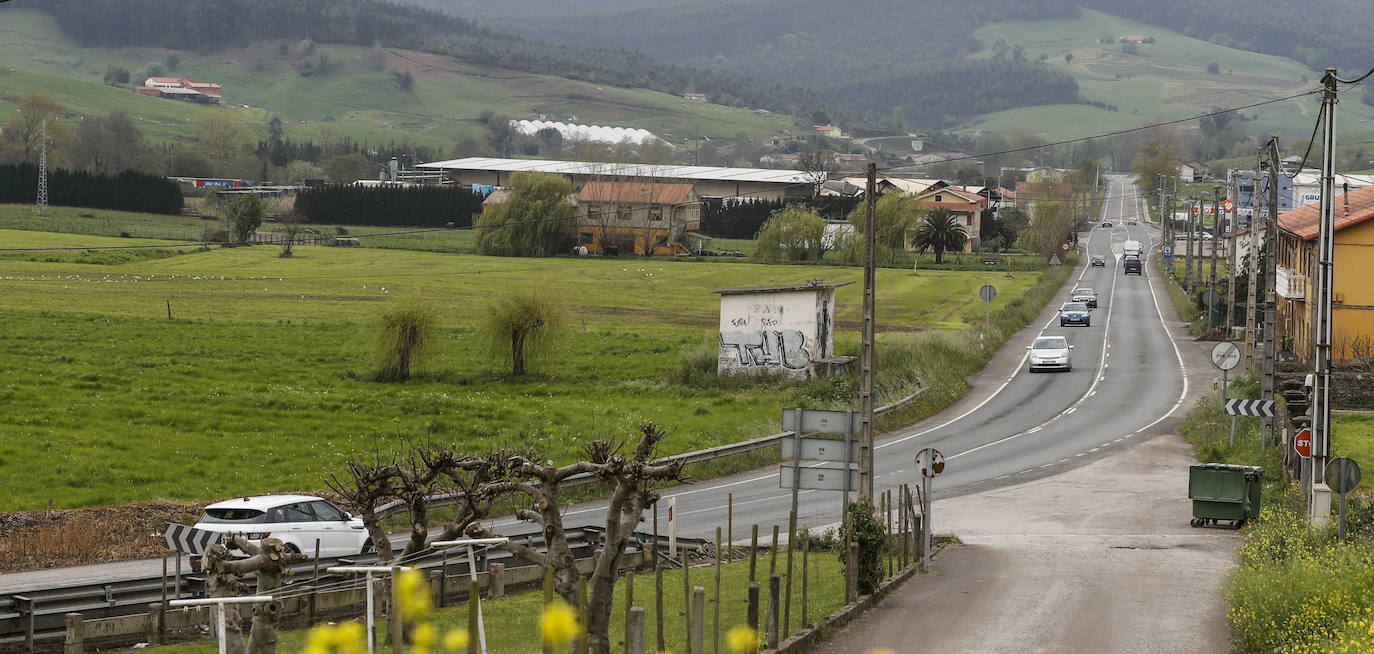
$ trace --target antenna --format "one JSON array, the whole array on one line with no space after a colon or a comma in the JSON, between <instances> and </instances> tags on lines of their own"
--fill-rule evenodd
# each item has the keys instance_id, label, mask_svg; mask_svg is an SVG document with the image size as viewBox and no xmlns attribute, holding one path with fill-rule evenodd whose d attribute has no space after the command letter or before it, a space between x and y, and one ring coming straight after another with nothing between
<instances>
[{"instance_id":1,"label":"antenna","mask_svg":"<svg viewBox=\"0 0 1374 654\"><path fill-rule=\"evenodd\" d=\"M47 119L43 119L40 130L40 146L39 167L37 187L37 207L40 215L45 215L48 204L48 169L47 156L48 138L46 130Z\"/></svg>"}]
</instances>

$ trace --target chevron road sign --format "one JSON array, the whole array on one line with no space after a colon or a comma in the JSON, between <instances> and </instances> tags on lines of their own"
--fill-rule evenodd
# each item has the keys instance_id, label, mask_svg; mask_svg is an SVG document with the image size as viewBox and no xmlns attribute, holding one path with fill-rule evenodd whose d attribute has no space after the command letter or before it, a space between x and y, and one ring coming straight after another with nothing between
<instances>
[{"instance_id":1,"label":"chevron road sign","mask_svg":"<svg viewBox=\"0 0 1374 654\"><path fill-rule=\"evenodd\" d=\"M1270 400L1226 399L1224 414L1235 416L1268 417L1274 417L1274 402Z\"/></svg>"},{"instance_id":2,"label":"chevron road sign","mask_svg":"<svg viewBox=\"0 0 1374 654\"><path fill-rule=\"evenodd\" d=\"M189 526L173 523L165 523L163 538L168 549L179 552L194 554L203 554L209 546L218 541L224 535L220 533L196 529Z\"/></svg>"}]
</instances>

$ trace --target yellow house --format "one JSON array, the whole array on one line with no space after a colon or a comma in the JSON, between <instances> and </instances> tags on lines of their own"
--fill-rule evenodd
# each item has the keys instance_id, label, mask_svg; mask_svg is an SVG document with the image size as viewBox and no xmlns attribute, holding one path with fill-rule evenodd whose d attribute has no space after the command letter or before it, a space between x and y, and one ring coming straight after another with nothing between
<instances>
[{"instance_id":1,"label":"yellow house","mask_svg":"<svg viewBox=\"0 0 1374 654\"><path fill-rule=\"evenodd\" d=\"M981 227L981 213L987 206L987 198L972 192L951 187L934 187L917 195L917 205L923 209L945 208L953 213L967 236L963 252L972 252L978 247ZM908 237L908 244L914 236L914 230ZM914 245L908 245L908 250L914 249Z\"/></svg>"},{"instance_id":2,"label":"yellow house","mask_svg":"<svg viewBox=\"0 0 1374 654\"><path fill-rule=\"evenodd\" d=\"M1356 358L1374 356L1374 186L1352 191L1335 199L1336 216L1333 267L1333 329L1332 358L1338 363ZM1313 333L1319 205L1313 204L1279 215L1278 252L1276 287L1277 326L1282 348L1288 349L1301 359L1310 361L1316 352Z\"/></svg>"},{"instance_id":3,"label":"yellow house","mask_svg":"<svg viewBox=\"0 0 1374 654\"><path fill-rule=\"evenodd\" d=\"M578 244L594 255L610 251L624 254L661 255L692 254L692 249L685 245L689 232L693 233L700 228L700 204L691 184L662 184L631 182L587 182L578 194Z\"/></svg>"}]
</instances>

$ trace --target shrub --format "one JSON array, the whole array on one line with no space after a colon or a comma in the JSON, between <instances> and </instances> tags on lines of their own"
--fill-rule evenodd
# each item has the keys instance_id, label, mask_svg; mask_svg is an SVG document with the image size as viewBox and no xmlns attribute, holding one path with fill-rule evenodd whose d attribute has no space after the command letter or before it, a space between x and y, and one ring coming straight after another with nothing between
<instances>
[{"instance_id":1,"label":"shrub","mask_svg":"<svg viewBox=\"0 0 1374 654\"><path fill-rule=\"evenodd\" d=\"M433 305L420 299L402 301L385 307L378 318L377 331L374 339L373 350L377 365L376 381L406 381L411 377L413 369L419 366L432 351L437 323L437 312Z\"/></svg>"},{"instance_id":2,"label":"shrub","mask_svg":"<svg viewBox=\"0 0 1374 654\"><path fill-rule=\"evenodd\" d=\"M876 516L876 510L873 504L867 500L858 500L849 505L847 517L841 528L841 542L850 541L858 544L858 591L861 595L873 593L882 581L883 573L882 556L884 551L885 529ZM840 559L842 563L847 562L847 552L840 551Z\"/></svg>"},{"instance_id":3,"label":"shrub","mask_svg":"<svg viewBox=\"0 0 1374 654\"><path fill-rule=\"evenodd\" d=\"M756 256L763 259L799 261L820 260L825 252L824 240L826 224L816 212L801 205L789 205L784 209L774 212L759 232Z\"/></svg>"},{"instance_id":4,"label":"shrub","mask_svg":"<svg viewBox=\"0 0 1374 654\"><path fill-rule=\"evenodd\" d=\"M527 361L547 369L551 368L560 343L566 331L568 310L562 299L554 292L546 287L531 287L494 298L486 305L481 329L488 341L493 354L510 362L512 375L525 375Z\"/></svg>"}]
</instances>

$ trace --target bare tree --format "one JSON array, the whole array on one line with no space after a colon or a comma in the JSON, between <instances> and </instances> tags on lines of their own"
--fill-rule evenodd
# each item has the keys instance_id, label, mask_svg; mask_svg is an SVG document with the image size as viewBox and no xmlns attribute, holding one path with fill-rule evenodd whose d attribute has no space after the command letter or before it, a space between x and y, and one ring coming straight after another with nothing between
<instances>
[{"instance_id":1,"label":"bare tree","mask_svg":"<svg viewBox=\"0 0 1374 654\"><path fill-rule=\"evenodd\" d=\"M410 515L411 536L401 555L401 559L426 548L428 535L428 508L431 496L436 495L443 480L464 462L451 450L438 448L428 445L418 445L413 448L402 464L395 466L395 483L397 496L406 506Z\"/></svg>"},{"instance_id":2,"label":"bare tree","mask_svg":"<svg viewBox=\"0 0 1374 654\"><path fill-rule=\"evenodd\" d=\"M246 592L247 586L239 578L249 574L256 574L256 595L270 595L280 587L288 565L305 559L306 555L289 552L281 540L268 537L255 546L241 535L225 535L224 543L212 546L206 553L205 564L210 597L234 597ZM225 622L228 654L274 654L277 642L277 628L282 609L278 601L254 605L250 640L245 651L242 635L241 619L234 605L225 605L226 613L222 618ZM250 558L235 560L230 558L230 549L237 549L247 554Z\"/></svg>"},{"instance_id":3,"label":"bare tree","mask_svg":"<svg viewBox=\"0 0 1374 654\"><path fill-rule=\"evenodd\" d=\"M303 228L300 215L293 209L280 214L279 223L282 227L281 231L285 239L282 245L282 250L279 256L281 258L289 258L293 256L293 247Z\"/></svg>"},{"instance_id":4,"label":"bare tree","mask_svg":"<svg viewBox=\"0 0 1374 654\"><path fill-rule=\"evenodd\" d=\"M812 198L819 197L825 182L829 180L831 175L839 169L833 152L817 150L809 155L803 155L799 162L803 175L812 187Z\"/></svg>"},{"instance_id":5,"label":"bare tree","mask_svg":"<svg viewBox=\"0 0 1374 654\"><path fill-rule=\"evenodd\" d=\"M369 540L376 551L380 563L387 563L393 559L392 547L386 532L381 525L382 516L377 515L377 509L388 500L394 498L398 491L396 485L397 467L393 461L383 463L379 459L371 463L347 462L349 477L341 480L336 474L331 474L326 483L348 506L359 514L369 535Z\"/></svg>"},{"instance_id":6,"label":"bare tree","mask_svg":"<svg viewBox=\"0 0 1374 654\"><path fill-rule=\"evenodd\" d=\"M639 442L628 457L621 452L622 445L599 440L589 443L584 449L587 461L562 466L546 465L527 459L512 460L513 479L489 485L491 490L524 493L531 501L531 508L517 510L516 516L542 526L547 552L541 552L512 541L499 546L527 562L555 568L555 590L569 603L575 604L578 574L574 557L566 539L559 496L562 484L576 475L592 474L609 486L611 491L606 513L605 540L595 559L588 610L587 649L594 654L609 654L612 644L609 634L615 586L626 547L642 519L643 510L660 498L653 489L655 482L681 480L682 463L652 464L653 449L666 433L652 424L641 425ZM491 538L497 534L475 521L468 529L469 536Z\"/></svg>"}]
</instances>

